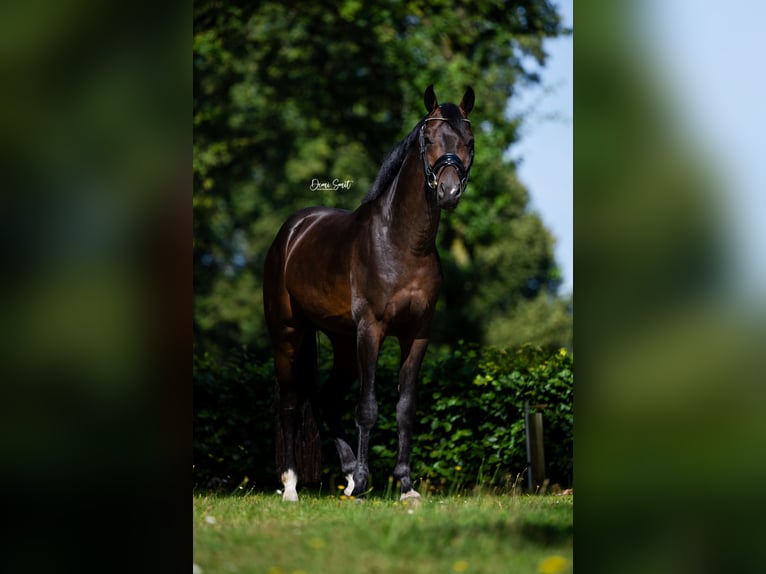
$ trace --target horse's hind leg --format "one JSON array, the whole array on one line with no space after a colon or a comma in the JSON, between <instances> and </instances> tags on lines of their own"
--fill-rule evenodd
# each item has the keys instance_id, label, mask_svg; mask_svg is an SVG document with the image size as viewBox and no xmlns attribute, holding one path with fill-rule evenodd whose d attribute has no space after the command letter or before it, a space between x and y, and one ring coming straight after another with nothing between
<instances>
[{"instance_id":1,"label":"horse's hind leg","mask_svg":"<svg viewBox=\"0 0 766 574\"><path fill-rule=\"evenodd\" d=\"M281 429L281 448L277 452L283 486L283 501L297 501L297 482L300 468L302 477L314 480L321 468L318 428L311 412L312 395L316 389L316 346L313 329L294 330L275 347L275 370L278 383L279 409L279 421Z\"/></svg>"},{"instance_id":2,"label":"horse's hind leg","mask_svg":"<svg viewBox=\"0 0 766 574\"><path fill-rule=\"evenodd\" d=\"M321 470L321 452L318 429L313 416L311 405L317 386L316 344L313 327L305 321L286 288L285 274L288 242L293 230L287 226L283 226L269 250L264 265L263 294L264 314L272 344L277 385L278 408L276 442L277 468L284 487L283 500L294 501L298 499L296 489L299 471L302 479L316 480Z\"/></svg>"},{"instance_id":3,"label":"horse's hind leg","mask_svg":"<svg viewBox=\"0 0 766 574\"><path fill-rule=\"evenodd\" d=\"M278 460L282 454L284 458L280 463L281 480L283 484L283 501L297 501L297 468L295 452L295 432L298 421L298 395L293 372L293 361L297 350L289 342L284 342L275 352L275 371L278 384L279 410L279 419L282 445L281 453L278 449Z\"/></svg>"},{"instance_id":4,"label":"horse's hind leg","mask_svg":"<svg viewBox=\"0 0 766 574\"><path fill-rule=\"evenodd\" d=\"M351 495L354 489L353 472L356 465L356 458L342 423L343 406L343 399L357 375L356 356L356 342L354 338L346 338L334 335L331 339L333 350L333 366L328 379L322 388L321 395L322 412L326 423L333 437L340 459L342 471L348 481L348 485L344 491L345 495Z\"/></svg>"}]
</instances>

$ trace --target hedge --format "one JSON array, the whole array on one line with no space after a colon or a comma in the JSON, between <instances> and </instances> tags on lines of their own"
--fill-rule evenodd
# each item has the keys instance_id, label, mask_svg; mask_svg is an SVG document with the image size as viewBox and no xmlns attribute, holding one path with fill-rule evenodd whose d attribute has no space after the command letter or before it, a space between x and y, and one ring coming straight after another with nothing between
<instances>
[{"instance_id":1,"label":"hedge","mask_svg":"<svg viewBox=\"0 0 766 574\"><path fill-rule=\"evenodd\" d=\"M511 350L462 343L453 349L430 349L421 369L421 380L417 389L417 418L412 453L413 480L428 481L415 486L438 492L454 492L477 485L503 489L524 476L527 465L524 420L525 403L539 407L543 415L546 476L564 488L573 485L573 355L564 349L552 350L529 346ZM271 359L259 360L245 349L237 349L224 361L215 361L208 355L194 356L194 486L232 490L247 482L250 488L266 490L279 488L274 455L274 400L275 386ZM371 485L378 491L385 489L395 462L398 346L393 339L386 342L379 358L377 384L379 418L371 440ZM331 438L323 433L324 489L343 482L337 457ZM354 429L353 413L358 384L343 398L349 432ZM320 368L326 377L331 359L327 340L320 340Z\"/></svg>"}]
</instances>

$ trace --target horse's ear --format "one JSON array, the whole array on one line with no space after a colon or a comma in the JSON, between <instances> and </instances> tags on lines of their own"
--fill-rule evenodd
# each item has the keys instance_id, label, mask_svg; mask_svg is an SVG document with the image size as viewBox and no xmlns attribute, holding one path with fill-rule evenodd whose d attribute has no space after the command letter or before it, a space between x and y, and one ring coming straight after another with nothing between
<instances>
[{"instance_id":1,"label":"horse's ear","mask_svg":"<svg viewBox=\"0 0 766 574\"><path fill-rule=\"evenodd\" d=\"M468 86L465 93L459 106L465 115L467 117L473 108L474 104L475 96L474 92L471 86Z\"/></svg>"},{"instance_id":2,"label":"horse's ear","mask_svg":"<svg viewBox=\"0 0 766 574\"><path fill-rule=\"evenodd\" d=\"M433 88L433 83L426 88L424 95L424 104L428 113L433 112L438 106L438 102L435 94Z\"/></svg>"}]
</instances>

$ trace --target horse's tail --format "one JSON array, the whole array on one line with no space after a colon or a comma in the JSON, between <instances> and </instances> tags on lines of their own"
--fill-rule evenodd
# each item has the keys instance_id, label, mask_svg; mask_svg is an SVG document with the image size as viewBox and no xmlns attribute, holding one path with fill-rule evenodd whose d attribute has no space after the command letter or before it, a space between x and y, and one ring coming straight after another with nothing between
<instances>
[{"instance_id":1,"label":"horse's tail","mask_svg":"<svg viewBox=\"0 0 766 574\"><path fill-rule=\"evenodd\" d=\"M297 467L298 480L305 483L316 483L321 480L322 468L320 427L318 423L317 400L319 381L319 374L317 356L317 347L318 343L315 331L311 330L306 333L295 360L293 375L297 390L297 410L294 447ZM276 416L276 448L277 468L285 468L286 464L280 417ZM279 384L277 383L276 396L278 405Z\"/></svg>"}]
</instances>

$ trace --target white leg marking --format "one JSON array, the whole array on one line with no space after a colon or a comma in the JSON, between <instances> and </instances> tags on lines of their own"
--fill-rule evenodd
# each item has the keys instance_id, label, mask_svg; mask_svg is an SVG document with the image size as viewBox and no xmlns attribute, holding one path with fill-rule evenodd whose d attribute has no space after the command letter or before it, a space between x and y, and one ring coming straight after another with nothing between
<instances>
[{"instance_id":1,"label":"white leg marking","mask_svg":"<svg viewBox=\"0 0 766 574\"><path fill-rule=\"evenodd\" d=\"M351 496L353 492L355 484L353 478L353 474L349 473L346 477L348 484L346 488L344 490L344 494L347 496Z\"/></svg>"},{"instance_id":2,"label":"white leg marking","mask_svg":"<svg viewBox=\"0 0 766 574\"><path fill-rule=\"evenodd\" d=\"M401 494L400 501L403 501L411 499L417 499L421 498L421 496L418 492L413 489L409 491Z\"/></svg>"},{"instance_id":3,"label":"white leg marking","mask_svg":"<svg viewBox=\"0 0 766 574\"><path fill-rule=\"evenodd\" d=\"M283 501L298 501L297 490L296 492L297 481L297 477L295 473L292 469L290 469L281 475L281 479L284 486Z\"/></svg>"}]
</instances>

